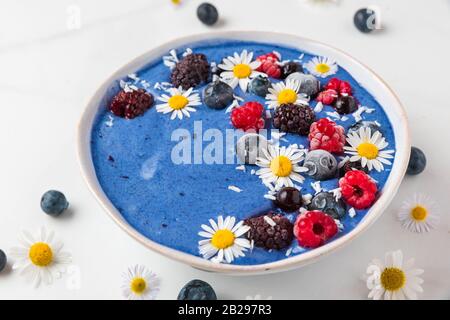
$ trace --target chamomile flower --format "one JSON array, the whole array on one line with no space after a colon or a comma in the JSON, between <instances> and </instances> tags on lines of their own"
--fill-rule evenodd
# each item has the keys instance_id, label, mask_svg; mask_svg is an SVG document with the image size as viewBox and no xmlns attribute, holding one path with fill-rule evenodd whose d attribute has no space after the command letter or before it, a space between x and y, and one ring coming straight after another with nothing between
<instances>
[{"instance_id":1,"label":"chamomile flower","mask_svg":"<svg viewBox=\"0 0 450 320\"><path fill-rule=\"evenodd\" d=\"M384 263L378 259L374 259L369 265L366 271L367 275L366 284L370 291L368 297L368 298L376 300L384 299L385 300L401 300L408 299L413 300L417 299L417 293L423 292L422 286L423 280L419 276L425 271L414 267L414 258L404 262L402 252L399 250L392 252L386 252Z\"/></svg>"},{"instance_id":2,"label":"chamomile flower","mask_svg":"<svg viewBox=\"0 0 450 320\"><path fill-rule=\"evenodd\" d=\"M170 119L172 120L178 117L179 120L183 119L183 116L190 117L190 112L194 112L197 110L193 107L201 105L200 95L197 92L196 94L192 87L185 91L180 87L178 88L170 88L166 91L170 94L163 94L157 99L163 103L156 106L156 111L164 114L171 113Z\"/></svg>"},{"instance_id":3,"label":"chamomile flower","mask_svg":"<svg viewBox=\"0 0 450 320\"><path fill-rule=\"evenodd\" d=\"M218 65L220 69L224 70L220 75L221 79L225 82L229 84L232 88L236 88L239 85L243 92L246 92L251 79L263 73L256 71L256 70L260 65L260 61L252 61L253 57L253 52L248 53L247 50L243 50L240 55L235 52L234 56L230 56L224 59L223 58L223 63Z\"/></svg>"},{"instance_id":4,"label":"chamomile flower","mask_svg":"<svg viewBox=\"0 0 450 320\"><path fill-rule=\"evenodd\" d=\"M146 267L141 265L134 265L136 266L129 267L127 271L123 273L122 277L123 279L122 291L125 298L129 300L154 300L159 292L159 286L160 286L158 277Z\"/></svg>"},{"instance_id":5,"label":"chamomile flower","mask_svg":"<svg viewBox=\"0 0 450 320\"><path fill-rule=\"evenodd\" d=\"M295 80L286 80L286 82L280 82L273 84L271 88L268 89L269 93L265 97L269 109L274 109L283 104L309 104L298 92L300 87L300 83Z\"/></svg>"},{"instance_id":6,"label":"chamomile flower","mask_svg":"<svg viewBox=\"0 0 450 320\"><path fill-rule=\"evenodd\" d=\"M379 172L385 169L383 164L392 165L390 159L394 158L392 154L396 150L384 150L389 144L378 130L372 135L370 127L362 127L357 131L353 131L349 133L346 139L350 146L344 146L345 152L350 155L349 161L354 162L361 160L362 167L366 167L370 170L374 169Z\"/></svg>"},{"instance_id":7,"label":"chamomile flower","mask_svg":"<svg viewBox=\"0 0 450 320\"><path fill-rule=\"evenodd\" d=\"M256 171L256 173L262 180L264 184L273 184L277 190L285 186L293 187L294 185L293 180L302 184L305 178L299 174L308 171L308 169L299 165L299 164L304 158L304 152L294 146L282 147L271 145L269 145L267 150L263 149L263 157L258 157L255 164L262 168Z\"/></svg>"},{"instance_id":8,"label":"chamomile flower","mask_svg":"<svg viewBox=\"0 0 450 320\"><path fill-rule=\"evenodd\" d=\"M204 229L197 234L202 237L207 238L199 241L199 253L206 259L211 259L211 261L218 263L224 262L231 263L236 258L245 256L244 252L251 247L250 241L242 236L246 234L249 231L250 227L243 224L243 220L236 224L236 217L227 216L224 220L223 216L219 216L217 222L212 219L209 220L210 226L204 224L200 227Z\"/></svg>"},{"instance_id":9,"label":"chamomile flower","mask_svg":"<svg viewBox=\"0 0 450 320\"><path fill-rule=\"evenodd\" d=\"M36 236L25 230L19 235L20 246L10 249L10 255L17 259L13 265L13 270L20 270L20 274L26 277L28 281L32 282L35 287L39 287L42 282L48 285L52 283L54 278L59 278L61 274L65 271L64 265L71 262L71 254L62 251L63 243L54 239L54 232L46 230L43 226Z\"/></svg>"},{"instance_id":10,"label":"chamomile flower","mask_svg":"<svg viewBox=\"0 0 450 320\"><path fill-rule=\"evenodd\" d=\"M403 204L398 213L398 218L402 225L402 226L411 231L419 233L423 232L427 232L437 227L440 219L437 206L436 204L429 196L421 194L416 194L412 199L406 200Z\"/></svg>"},{"instance_id":11,"label":"chamomile flower","mask_svg":"<svg viewBox=\"0 0 450 320\"><path fill-rule=\"evenodd\" d=\"M338 67L335 61L329 58L323 57L314 57L308 62L304 65L307 70L312 74L316 76L324 78L334 74L338 71Z\"/></svg>"}]
</instances>

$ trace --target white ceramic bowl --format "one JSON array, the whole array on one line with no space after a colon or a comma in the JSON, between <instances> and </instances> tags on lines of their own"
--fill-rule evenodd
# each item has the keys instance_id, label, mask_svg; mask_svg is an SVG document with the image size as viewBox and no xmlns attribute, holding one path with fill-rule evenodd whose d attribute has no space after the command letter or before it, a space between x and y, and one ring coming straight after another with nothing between
<instances>
[{"instance_id":1,"label":"white ceramic bowl","mask_svg":"<svg viewBox=\"0 0 450 320\"><path fill-rule=\"evenodd\" d=\"M99 202L112 219L126 232L145 246L159 253L202 270L239 275L258 274L292 269L312 262L327 254L335 251L351 241L369 227L384 211L396 193L405 173L409 159L410 149L410 138L406 113L398 99L394 93L383 80L367 67L347 54L339 50L318 42L292 35L268 32L248 32L232 32L210 33L190 36L177 39L153 49L131 61L107 79L90 100L79 124L78 141L78 154L82 173L89 187ZM305 253L278 261L264 264L246 266L242 265L216 264L204 259L159 244L147 238L141 234L125 221L119 212L113 205L103 191L97 179L92 160L90 147L91 133L93 123L102 99L113 82L135 72L150 62L167 54L168 50L199 41L204 41L210 39L228 39L254 41L285 45L318 55L333 58L338 64L344 68L374 96L384 109L392 125L396 141L396 154L390 175L383 188L380 197L361 221L352 231L337 239L323 246Z\"/></svg>"}]
</instances>

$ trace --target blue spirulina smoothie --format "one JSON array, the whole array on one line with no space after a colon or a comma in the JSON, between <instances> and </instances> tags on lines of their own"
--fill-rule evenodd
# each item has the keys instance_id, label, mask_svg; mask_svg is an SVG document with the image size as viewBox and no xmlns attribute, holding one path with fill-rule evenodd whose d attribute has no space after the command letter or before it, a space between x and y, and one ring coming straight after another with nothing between
<instances>
[{"instance_id":1,"label":"blue spirulina smoothie","mask_svg":"<svg viewBox=\"0 0 450 320\"><path fill-rule=\"evenodd\" d=\"M270 201L262 196L268 191L256 174L251 174L252 169L258 170L258 166L246 165L246 171L236 170L237 164L194 164L194 152L199 156L211 142L202 140L201 134L211 128L223 131L234 128L230 122L230 114L222 110L215 110L202 105L188 118L170 120L170 116L157 112L154 105L143 116L128 120L114 116L108 110L108 103L120 89L118 81L112 84L101 103L92 132L92 157L99 182L107 196L129 224L148 238L158 243L200 257L198 247L200 226L220 215L233 215L239 220L272 210L279 211ZM257 56L276 50L282 55L283 60L297 59L303 54L302 62L308 62L314 55L287 47L259 43L218 40L193 44L189 46L194 52L206 54L209 62L220 63L223 58L245 49ZM338 72L334 75L320 80L323 86L331 77L337 77L350 83L355 97L361 105L373 108L375 112L362 114L363 120L379 122L384 136L389 143L389 149L395 149L394 134L390 123L380 104L343 68L339 67ZM290 256L301 254L308 250L300 247L294 238L291 249L269 251L256 247L244 257L235 259L234 264L251 265L271 262L287 258L286 252ZM164 65L162 58L150 62L146 67L136 71L137 76L151 85L147 89L156 99L165 91L153 88L156 82L170 82L170 69ZM174 164L171 158L172 148L180 142L171 140L172 131L183 127L190 135L192 164ZM347 215L341 220L343 228L334 239L351 231L363 218L368 210L358 210L354 218ZM383 188L392 167L387 166L383 172L370 171L370 175L377 181L379 191ZM307 138L294 134L287 134L281 145L297 144L308 146ZM246 101L258 101L264 105L265 99L249 93L244 93L237 87L234 92ZM350 115L342 120L332 119L347 130L356 120ZM321 182L322 189L331 190L338 187L338 178ZM314 180L307 177L302 186L302 194L315 193L311 185ZM315 114L317 118L327 117L326 112L334 111L331 106L325 106L322 111ZM229 191L229 186L237 186L242 192ZM287 214L288 218L295 222L296 214ZM175 48L180 55L187 47ZM271 128L270 118L266 123L267 129ZM201 93L205 85L195 88ZM316 102L310 101L310 107L315 108ZM225 152L232 152L225 149L223 157L225 163ZM201 120L201 132L198 129ZM194 132L195 122L198 126Z\"/></svg>"}]
</instances>

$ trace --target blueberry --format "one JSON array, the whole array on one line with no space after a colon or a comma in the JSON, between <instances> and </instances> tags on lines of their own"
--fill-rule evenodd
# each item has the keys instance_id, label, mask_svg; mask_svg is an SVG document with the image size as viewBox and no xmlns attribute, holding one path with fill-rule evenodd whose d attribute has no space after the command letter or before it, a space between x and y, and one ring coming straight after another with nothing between
<instances>
[{"instance_id":1,"label":"blueberry","mask_svg":"<svg viewBox=\"0 0 450 320\"><path fill-rule=\"evenodd\" d=\"M415 175L419 174L424 171L427 162L426 157L422 150L416 147L412 147L409 161L407 170L407 174L410 175Z\"/></svg>"},{"instance_id":2,"label":"blueberry","mask_svg":"<svg viewBox=\"0 0 450 320\"><path fill-rule=\"evenodd\" d=\"M223 82L218 80L211 83L206 86L203 93L203 99L205 104L209 107L213 109L223 109L229 105L234 99L233 94L233 89L227 84Z\"/></svg>"},{"instance_id":3,"label":"blueberry","mask_svg":"<svg viewBox=\"0 0 450 320\"><path fill-rule=\"evenodd\" d=\"M215 24L218 20L219 15L217 10L215 6L209 3L201 3L197 10L197 15L200 21L209 26L211 26Z\"/></svg>"},{"instance_id":4,"label":"blueberry","mask_svg":"<svg viewBox=\"0 0 450 320\"><path fill-rule=\"evenodd\" d=\"M371 132L372 134L376 132L376 131L380 131L381 133L381 128L376 122L370 121L359 121L354 124L348 129L348 133L354 132L358 132L361 127L367 127L371 129Z\"/></svg>"},{"instance_id":5,"label":"blueberry","mask_svg":"<svg viewBox=\"0 0 450 320\"><path fill-rule=\"evenodd\" d=\"M207 283L201 280L192 280L185 285L181 290L178 296L177 300L217 300L216 294L213 288Z\"/></svg>"},{"instance_id":6,"label":"blueberry","mask_svg":"<svg viewBox=\"0 0 450 320\"><path fill-rule=\"evenodd\" d=\"M325 180L333 178L336 176L337 165L337 161L333 155L327 151L318 149L309 152L306 156L303 166L310 170L306 173L313 178L317 180Z\"/></svg>"},{"instance_id":7,"label":"blueberry","mask_svg":"<svg viewBox=\"0 0 450 320\"><path fill-rule=\"evenodd\" d=\"M66 198L63 193L53 190L49 190L51 191L48 191L42 196L41 201L41 207L43 211L49 215L54 216L58 216L68 208L69 204L66 199Z\"/></svg>"},{"instance_id":8,"label":"blueberry","mask_svg":"<svg viewBox=\"0 0 450 320\"><path fill-rule=\"evenodd\" d=\"M289 76L291 74L296 72L303 73L303 68L301 64L294 61L290 61L288 62L282 66L282 77L285 78Z\"/></svg>"},{"instance_id":9,"label":"blueberry","mask_svg":"<svg viewBox=\"0 0 450 320\"><path fill-rule=\"evenodd\" d=\"M264 156L263 152L264 148L266 151L268 147L268 142L266 138L260 134L252 133L247 133L240 138L237 142L236 147L236 153L239 159L242 163L249 164L256 164L256 158Z\"/></svg>"},{"instance_id":10,"label":"blueberry","mask_svg":"<svg viewBox=\"0 0 450 320\"><path fill-rule=\"evenodd\" d=\"M268 77L263 76L259 75L261 76L256 77L250 82L249 87L249 91L254 94L263 97L267 96L268 90L271 86L271 83Z\"/></svg>"},{"instance_id":11,"label":"blueberry","mask_svg":"<svg viewBox=\"0 0 450 320\"><path fill-rule=\"evenodd\" d=\"M312 75L308 74L304 74L300 72L295 72L291 74L285 79L290 80L295 80L299 82L300 84L299 92L308 96L313 96L317 94L320 90L320 82L317 78Z\"/></svg>"},{"instance_id":12,"label":"blueberry","mask_svg":"<svg viewBox=\"0 0 450 320\"><path fill-rule=\"evenodd\" d=\"M354 16L354 23L357 29L362 32L365 33L369 33L376 29L376 12L370 9L366 8L362 8L357 11Z\"/></svg>"},{"instance_id":13,"label":"blueberry","mask_svg":"<svg viewBox=\"0 0 450 320\"><path fill-rule=\"evenodd\" d=\"M3 250L0 249L0 272L2 272L6 266L7 262L7 257Z\"/></svg>"},{"instance_id":14,"label":"blueberry","mask_svg":"<svg viewBox=\"0 0 450 320\"><path fill-rule=\"evenodd\" d=\"M346 208L345 204L342 199L336 200L336 197L330 192L320 192L311 199L311 202L308 207L309 210L318 210L323 212L329 215L335 219L340 219L344 217L346 213Z\"/></svg>"},{"instance_id":15,"label":"blueberry","mask_svg":"<svg viewBox=\"0 0 450 320\"><path fill-rule=\"evenodd\" d=\"M342 167L338 169L338 175L339 177L343 177L346 173L352 170L358 170L363 171L367 174L370 173L366 165L366 167L362 167L361 161L359 160L355 161L347 161Z\"/></svg>"},{"instance_id":16,"label":"blueberry","mask_svg":"<svg viewBox=\"0 0 450 320\"><path fill-rule=\"evenodd\" d=\"M303 203L303 199L301 193L297 188L291 187L284 187L277 192L276 199L274 202L278 207L287 212L293 212L297 210L301 207Z\"/></svg>"},{"instance_id":17,"label":"blueberry","mask_svg":"<svg viewBox=\"0 0 450 320\"><path fill-rule=\"evenodd\" d=\"M349 114L355 112L358 108L358 103L354 97L350 96L339 96L336 100L334 104L334 107L339 114Z\"/></svg>"}]
</instances>

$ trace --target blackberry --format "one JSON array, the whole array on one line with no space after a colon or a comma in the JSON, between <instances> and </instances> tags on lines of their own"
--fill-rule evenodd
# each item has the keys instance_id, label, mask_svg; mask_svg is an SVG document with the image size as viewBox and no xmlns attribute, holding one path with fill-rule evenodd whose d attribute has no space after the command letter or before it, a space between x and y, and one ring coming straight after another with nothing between
<instances>
[{"instance_id":1,"label":"blackberry","mask_svg":"<svg viewBox=\"0 0 450 320\"><path fill-rule=\"evenodd\" d=\"M366 174L369 172L367 167L362 168L361 161L359 160L354 162L348 161L339 169L339 177L343 177L346 173L352 170L360 170L366 173Z\"/></svg>"},{"instance_id":2,"label":"blackberry","mask_svg":"<svg viewBox=\"0 0 450 320\"><path fill-rule=\"evenodd\" d=\"M128 119L132 119L145 113L151 106L154 102L154 97L143 89L139 89L137 90L127 91L121 90L113 99L110 104L109 109L114 115Z\"/></svg>"},{"instance_id":3,"label":"blackberry","mask_svg":"<svg viewBox=\"0 0 450 320\"><path fill-rule=\"evenodd\" d=\"M198 85L202 83L207 81L209 76L210 70L210 66L205 55L203 54L193 54L193 53L186 56L180 61L176 65L172 72L171 76L171 80L172 84L176 87L181 87L185 90Z\"/></svg>"},{"instance_id":4,"label":"blackberry","mask_svg":"<svg viewBox=\"0 0 450 320\"><path fill-rule=\"evenodd\" d=\"M243 222L251 228L247 234L247 238L254 241L254 245L269 250L273 249L280 250L290 246L294 236L293 233L293 224L284 216L270 212L267 215L250 218Z\"/></svg>"},{"instance_id":5,"label":"blackberry","mask_svg":"<svg viewBox=\"0 0 450 320\"><path fill-rule=\"evenodd\" d=\"M274 114L273 119L273 123L275 128L279 129L283 132L297 133L301 135L308 135L311 124L315 121L315 113L309 106L292 104L283 104L277 108Z\"/></svg>"},{"instance_id":6,"label":"blackberry","mask_svg":"<svg viewBox=\"0 0 450 320\"><path fill-rule=\"evenodd\" d=\"M290 61L288 62L282 66L282 78L286 78L287 77L291 74L297 72L303 73L303 67L299 63L292 61Z\"/></svg>"}]
</instances>

